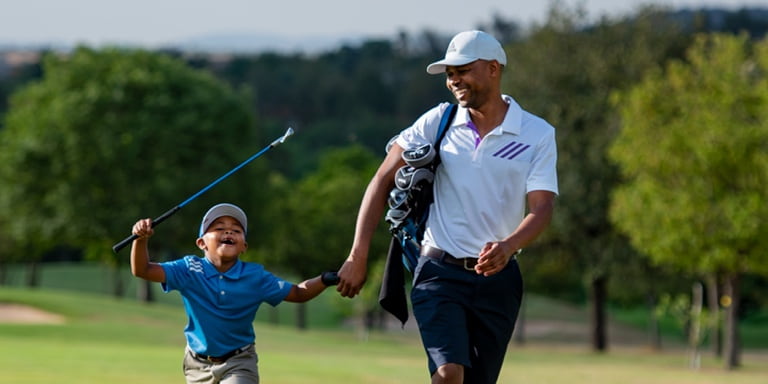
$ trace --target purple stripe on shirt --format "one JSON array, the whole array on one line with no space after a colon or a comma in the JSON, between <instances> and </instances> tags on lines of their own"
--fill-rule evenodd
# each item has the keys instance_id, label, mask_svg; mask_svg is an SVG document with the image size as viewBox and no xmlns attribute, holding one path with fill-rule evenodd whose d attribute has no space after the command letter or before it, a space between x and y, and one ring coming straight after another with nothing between
<instances>
[{"instance_id":1,"label":"purple stripe on shirt","mask_svg":"<svg viewBox=\"0 0 768 384\"><path fill-rule=\"evenodd\" d=\"M523 143L517 143L513 142L514 145L508 150L502 154L501 153L500 157L505 158L507 158L507 156L514 152L524 145Z\"/></svg>"},{"instance_id":2,"label":"purple stripe on shirt","mask_svg":"<svg viewBox=\"0 0 768 384\"><path fill-rule=\"evenodd\" d=\"M471 128L473 131L475 135L475 147L476 149L479 145L481 141L481 138L479 132L473 122L470 120L469 122L468 120L467 126Z\"/></svg>"},{"instance_id":3,"label":"purple stripe on shirt","mask_svg":"<svg viewBox=\"0 0 768 384\"><path fill-rule=\"evenodd\" d=\"M517 143L513 141L505 146L501 149L492 155L493 156L495 157L500 155L501 153L505 151L511 146L516 144Z\"/></svg>"},{"instance_id":4,"label":"purple stripe on shirt","mask_svg":"<svg viewBox=\"0 0 768 384\"><path fill-rule=\"evenodd\" d=\"M513 159L530 147L530 145L525 145L517 151L511 155L506 157L507 159L511 160Z\"/></svg>"}]
</instances>

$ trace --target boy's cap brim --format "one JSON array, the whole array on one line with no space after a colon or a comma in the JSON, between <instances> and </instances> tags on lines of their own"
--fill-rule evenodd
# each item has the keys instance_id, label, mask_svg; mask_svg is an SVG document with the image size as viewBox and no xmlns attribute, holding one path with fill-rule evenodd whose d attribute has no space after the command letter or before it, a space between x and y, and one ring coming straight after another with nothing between
<instances>
[{"instance_id":1,"label":"boy's cap brim","mask_svg":"<svg viewBox=\"0 0 768 384\"><path fill-rule=\"evenodd\" d=\"M203 236L211 224L217 219L221 217L228 216L232 217L238 221L243 228L244 232L247 233L247 217L243 210L232 204L226 203L222 203L214 206L207 211L202 220L199 231L199 237Z\"/></svg>"}]
</instances>

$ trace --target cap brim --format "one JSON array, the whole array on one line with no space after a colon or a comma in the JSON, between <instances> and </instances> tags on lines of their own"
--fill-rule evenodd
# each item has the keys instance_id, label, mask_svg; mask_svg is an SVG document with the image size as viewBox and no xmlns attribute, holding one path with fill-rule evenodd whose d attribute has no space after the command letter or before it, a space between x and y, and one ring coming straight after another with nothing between
<instances>
[{"instance_id":1,"label":"cap brim","mask_svg":"<svg viewBox=\"0 0 768 384\"><path fill-rule=\"evenodd\" d=\"M430 74L437 74L444 73L447 66L459 66L466 65L479 59L475 57L461 56L455 56L453 57L444 59L433 63L427 66L426 71Z\"/></svg>"},{"instance_id":2,"label":"cap brim","mask_svg":"<svg viewBox=\"0 0 768 384\"><path fill-rule=\"evenodd\" d=\"M225 204L220 204L213 207L206 213L201 224L199 232L199 237L202 237L205 233L210 225L217 219L224 216L230 216L237 220L243 228L243 230L247 232L247 218L244 213L240 208L233 205L224 203Z\"/></svg>"}]
</instances>

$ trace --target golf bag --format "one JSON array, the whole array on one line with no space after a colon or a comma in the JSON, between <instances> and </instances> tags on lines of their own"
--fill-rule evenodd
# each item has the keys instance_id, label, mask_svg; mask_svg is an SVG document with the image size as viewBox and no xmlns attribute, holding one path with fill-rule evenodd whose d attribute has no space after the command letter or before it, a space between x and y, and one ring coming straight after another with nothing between
<instances>
[{"instance_id":1,"label":"golf bag","mask_svg":"<svg viewBox=\"0 0 768 384\"><path fill-rule=\"evenodd\" d=\"M455 104L451 104L444 113L441 119L435 142L406 150L401 154L406 164L395 173L395 187L390 193L388 200L389 209L384 220L389 224L389 229L392 236L379 298L380 306L400 319L403 326L409 317L405 295L405 277L403 268L413 273L419 258L421 245L430 206L433 201L433 189L434 173L440 163L439 150L440 144L459 107ZM395 140L394 139L387 145L387 151Z\"/></svg>"}]
</instances>

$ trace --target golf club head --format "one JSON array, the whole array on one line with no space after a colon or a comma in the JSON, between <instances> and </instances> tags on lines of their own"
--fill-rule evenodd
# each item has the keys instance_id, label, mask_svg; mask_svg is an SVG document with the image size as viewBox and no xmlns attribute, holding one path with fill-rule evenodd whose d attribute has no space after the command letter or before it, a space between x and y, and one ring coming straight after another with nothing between
<instances>
[{"instance_id":1,"label":"golf club head","mask_svg":"<svg viewBox=\"0 0 768 384\"><path fill-rule=\"evenodd\" d=\"M294 132L293 128L289 127L284 134L284 135L272 142L271 145L273 147L284 142L286 139L294 134Z\"/></svg>"}]
</instances>

